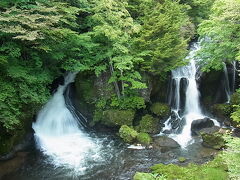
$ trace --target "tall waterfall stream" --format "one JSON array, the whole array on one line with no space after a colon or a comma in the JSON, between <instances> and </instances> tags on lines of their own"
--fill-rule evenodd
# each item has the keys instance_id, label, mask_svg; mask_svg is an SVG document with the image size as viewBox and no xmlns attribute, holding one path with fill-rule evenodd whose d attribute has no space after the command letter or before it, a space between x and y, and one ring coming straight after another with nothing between
<instances>
[{"instance_id":1,"label":"tall waterfall stream","mask_svg":"<svg viewBox=\"0 0 240 180\"><path fill-rule=\"evenodd\" d=\"M162 132L167 131L171 131L173 132L169 135L178 142L183 148L187 146L192 141L191 132L191 125L194 120L203 119L205 116L202 111L200 106L198 84L197 86L197 81L199 73L198 74L199 67L195 64L197 63L195 57L196 53L200 48L199 43L194 43L191 48L189 55L185 58L189 60L189 64L185 66L176 69L172 71L171 89L169 97L169 103L172 107L172 114L165 123L165 127L163 128ZM216 120L212 119L215 125L220 125ZM177 127L172 127L177 124Z\"/></svg>"}]
</instances>

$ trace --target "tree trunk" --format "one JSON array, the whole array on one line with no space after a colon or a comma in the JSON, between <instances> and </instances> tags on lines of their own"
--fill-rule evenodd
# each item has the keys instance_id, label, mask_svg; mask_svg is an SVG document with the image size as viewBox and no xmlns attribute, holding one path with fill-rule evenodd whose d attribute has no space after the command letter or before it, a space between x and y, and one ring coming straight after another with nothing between
<instances>
[{"instance_id":1,"label":"tree trunk","mask_svg":"<svg viewBox=\"0 0 240 180\"><path fill-rule=\"evenodd\" d=\"M114 82L113 82L115 89L115 91L119 100L121 97L119 87L116 81ZM110 67L111 76L114 72L114 69L112 63L109 63Z\"/></svg>"}]
</instances>

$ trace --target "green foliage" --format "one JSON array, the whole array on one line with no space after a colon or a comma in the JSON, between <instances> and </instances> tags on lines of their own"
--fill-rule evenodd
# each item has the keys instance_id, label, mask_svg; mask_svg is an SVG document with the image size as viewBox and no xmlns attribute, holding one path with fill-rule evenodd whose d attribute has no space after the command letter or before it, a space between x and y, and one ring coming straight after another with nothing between
<instances>
[{"instance_id":1,"label":"green foliage","mask_svg":"<svg viewBox=\"0 0 240 180\"><path fill-rule=\"evenodd\" d=\"M223 159L226 164L228 168L228 170L229 178L235 180L239 179L240 175L240 170L239 172L240 166L240 139L235 137L227 136L225 136L225 140L227 141L227 146L228 148L221 154L221 158Z\"/></svg>"},{"instance_id":2,"label":"green foliage","mask_svg":"<svg viewBox=\"0 0 240 180\"><path fill-rule=\"evenodd\" d=\"M200 56L204 71L210 71L210 69L214 69L218 70L223 68L223 62L230 62L234 60L240 60L240 53L239 49L240 37L240 23L239 25L240 16L239 12L240 8L240 2L237 0L216 0L213 5L210 15L209 19L204 21L200 24L199 33L203 39L202 43L202 47L200 51Z\"/></svg>"},{"instance_id":3,"label":"green foliage","mask_svg":"<svg viewBox=\"0 0 240 180\"><path fill-rule=\"evenodd\" d=\"M120 99L116 98L118 97L114 97L111 99L111 103L110 106L121 109L139 109L147 107L145 105L145 103L144 98L136 96L131 96L127 97Z\"/></svg>"},{"instance_id":4,"label":"green foliage","mask_svg":"<svg viewBox=\"0 0 240 180\"><path fill-rule=\"evenodd\" d=\"M232 106L229 104L216 104L214 105L213 105L212 109L214 114L216 114L216 116L225 118L229 118L232 111Z\"/></svg>"},{"instance_id":5,"label":"green foliage","mask_svg":"<svg viewBox=\"0 0 240 180\"><path fill-rule=\"evenodd\" d=\"M148 173L144 173L138 172L134 175L133 180L167 180L165 176L156 174Z\"/></svg>"},{"instance_id":6,"label":"green foliage","mask_svg":"<svg viewBox=\"0 0 240 180\"><path fill-rule=\"evenodd\" d=\"M175 1L164 1L161 3L153 1L152 2L151 6L148 7L147 14L145 14L143 21L143 25L138 37L135 40L135 50L138 54L139 58L145 60L141 62L141 66L143 70L154 72L162 75L167 72L177 67L186 63L186 62L181 61L186 54L187 40L183 32L186 32L185 25L190 23L185 11L186 7L185 5L181 5Z\"/></svg>"},{"instance_id":7,"label":"green foliage","mask_svg":"<svg viewBox=\"0 0 240 180\"><path fill-rule=\"evenodd\" d=\"M119 130L119 134L122 139L126 142L128 143L132 143L134 142L138 135L137 131L136 131L133 129L126 125L122 125L120 129Z\"/></svg>"},{"instance_id":8,"label":"green foliage","mask_svg":"<svg viewBox=\"0 0 240 180\"><path fill-rule=\"evenodd\" d=\"M240 89L238 89L237 92L234 93L231 97L231 101L230 101L233 107L233 112L231 113L231 117L235 123L236 121L239 126L240 122Z\"/></svg>"},{"instance_id":9,"label":"green foliage","mask_svg":"<svg viewBox=\"0 0 240 180\"><path fill-rule=\"evenodd\" d=\"M188 13L190 17L194 24L198 25L199 24L204 20L208 18L210 10L215 0L180 0L180 3L186 4L190 6Z\"/></svg>"}]
</instances>

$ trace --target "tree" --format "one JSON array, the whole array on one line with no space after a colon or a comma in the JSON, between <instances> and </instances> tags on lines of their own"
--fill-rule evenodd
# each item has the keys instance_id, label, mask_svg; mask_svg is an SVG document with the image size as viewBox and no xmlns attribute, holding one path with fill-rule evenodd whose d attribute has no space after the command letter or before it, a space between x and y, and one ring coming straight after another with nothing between
<instances>
[{"instance_id":1,"label":"tree","mask_svg":"<svg viewBox=\"0 0 240 180\"><path fill-rule=\"evenodd\" d=\"M185 10L186 6L174 1L164 1L161 3L153 1L151 6L149 6L153 8L145 11L149 13L145 15L143 22L143 26L139 35L135 41L135 50L140 58L143 58L141 65L142 70L159 74L163 75L179 66L185 64L182 60L185 57L187 48L187 43L191 35L187 34L193 30L187 26L191 24Z\"/></svg>"},{"instance_id":2,"label":"tree","mask_svg":"<svg viewBox=\"0 0 240 180\"><path fill-rule=\"evenodd\" d=\"M231 62L235 60L240 60L240 51L239 47L240 41L240 13L239 15L240 7L240 0L216 0L212 7L211 12L209 19L204 21L200 24L199 33L202 39L202 48L199 54L202 61L203 66L203 70L208 71L211 69L215 69L218 70L223 68L223 62Z\"/></svg>"}]
</instances>

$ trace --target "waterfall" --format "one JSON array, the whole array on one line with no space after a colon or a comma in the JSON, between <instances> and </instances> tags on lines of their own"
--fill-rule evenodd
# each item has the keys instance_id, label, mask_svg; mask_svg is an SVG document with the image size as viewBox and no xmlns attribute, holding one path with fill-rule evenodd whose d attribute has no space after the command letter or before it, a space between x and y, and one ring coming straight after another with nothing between
<instances>
[{"instance_id":1,"label":"waterfall","mask_svg":"<svg viewBox=\"0 0 240 180\"><path fill-rule=\"evenodd\" d=\"M233 61L232 63L233 69L232 82L232 87L231 92L233 93L235 91L235 87L236 75L236 70L237 72L236 65L236 61Z\"/></svg>"},{"instance_id":2,"label":"waterfall","mask_svg":"<svg viewBox=\"0 0 240 180\"><path fill-rule=\"evenodd\" d=\"M70 73L65 77L65 81L64 85L60 85L54 95L42 109L38 114L36 122L32 126L36 134L34 134L37 146L50 160L53 165L57 167L64 167L74 169L78 173L83 173L87 167L86 163L88 159L95 160L101 159L100 155L98 154L99 150L99 145L91 138L81 129L81 124L77 118L70 111L67 107L65 102L64 93L67 86L72 82L73 82L76 75L76 73Z\"/></svg>"},{"instance_id":3,"label":"waterfall","mask_svg":"<svg viewBox=\"0 0 240 180\"><path fill-rule=\"evenodd\" d=\"M189 60L189 64L185 66L176 69L172 71L172 82L173 89L170 94L171 98L170 99L171 109L172 113L165 123L165 126L162 131L163 133L170 132L170 136L178 142L182 147L186 147L192 139L191 134L191 125L194 120L201 119L205 117L201 110L199 99L200 94L199 93L197 84L196 80L198 75L198 67L196 64L195 54L200 48L199 43L194 43L191 49L189 55L185 58ZM215 125L219 124L214 120Z\"/></svg>"},{"instance_id":4,"label":"waterfall","mask_svg":"<svg viewBox=\"0 0 240 180\"><path fill-rule=\"evenodd\" d=\"M224 89L226 94L227 102L225 103L229 103L230 101L230 96L231 94L229 80L228 75L228 71L225 63L223 63L224 74L225 80L224 85Z\"/></svg>"}]
</instances>

